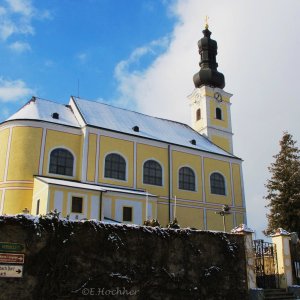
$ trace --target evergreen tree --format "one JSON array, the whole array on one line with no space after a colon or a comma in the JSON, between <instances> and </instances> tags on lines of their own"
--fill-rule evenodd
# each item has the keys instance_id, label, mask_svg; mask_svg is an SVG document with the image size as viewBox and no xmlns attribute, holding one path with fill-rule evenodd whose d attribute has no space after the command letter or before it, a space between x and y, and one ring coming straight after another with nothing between
<instances>
[{"instance_id":1,"label":"evergreen tree","mask_svg":"<svg viewBox=\"0 0 300 300\"><path fill-rule=\"evenodd\" d=\"M268 169L271 174L271 179L268 180L266 186L268 194L264 197L268 202L269 213L267 214L268 222L268 227L265 231L266 234L269 234L276 229L280 227L288 231L300 233L300 170L299 149L295 146L296 142L290 133L284 132L280 145L281 148L279 153L274 156L275 160Z\"/></svg>"}]
</instances>

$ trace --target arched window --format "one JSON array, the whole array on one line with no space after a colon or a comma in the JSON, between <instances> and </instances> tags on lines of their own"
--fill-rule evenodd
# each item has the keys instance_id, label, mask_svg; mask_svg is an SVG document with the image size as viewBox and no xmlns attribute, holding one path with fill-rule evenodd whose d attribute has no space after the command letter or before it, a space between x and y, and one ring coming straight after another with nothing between
<instances>
[{"instance_id":1,"label":"arched window","mask_svg":"<svg viewBox=\"0 0 300 300\"><path fill-rule=\"evenodd\" d=\"M145 162L143 168L143 183L148 184L160 186L162 186L162 169L161 165L157 162L153 160L149 160Z\"/></svg>"},{"instance_id":2,"label":"arched window","mask_svg":"<svg viewBox=\"0 0 300 300\"><path fill-rule=\"evenodd\" d=\"M110 178L121 180L126 180L126 161L121 155L114 153L111 154L107 155L105 159L105 177Z\"/></svg>"},{"instance_id":3,"label":"arched window","mask_svg":"<svg viewBox=\"0 0 300 300\"><path fill-rule=\"evenodd\" d=\"M194 191L195 191L195 176L194 172L191 168L187 167L181 167L179 171L179 189Z\"/></svg>"},{"instance_id":4,"label":"arched window","mask_svg":"<svg viewBox=\"0 0 300 300\"><path fill-rule=\"evenodd\" d=\"M198 110L197 108L196 115L196 121L199 121L201 118L201 112L200 107Z\"/></svg>"},{"instance_id":5,"label":"arched window","mask_svg":"<svg viewBox=\"0 0 300 300\"><path fill-rule=\"evenodd\" d=\"M210 181L211 193L213 194L222 195L226 195L225 188L225 178L219 173L215 173L217 172L213 173L212 173L210 177Z\"/></svg>"},{"instance_id":6,"label":"arched window","mask_svg":"<svg viewBox=\"0 0 300 300\"><path fill-rule=\"evenodd\" d=\"M73 172L74 158L71 152L65 149L59 148L52 150L50 157L49 173L62 175L73 176Z\"/></svg>"},{"instance_id":7,"label":"arched window","mask_svg":"<svg viewBox=\"0 0 300 300\"><path fill-rule=\"evenodd\" d=\"M222 112L221 108L216 108L216 119L221 120L222 120Z\"/></svg>"}]
</instances>

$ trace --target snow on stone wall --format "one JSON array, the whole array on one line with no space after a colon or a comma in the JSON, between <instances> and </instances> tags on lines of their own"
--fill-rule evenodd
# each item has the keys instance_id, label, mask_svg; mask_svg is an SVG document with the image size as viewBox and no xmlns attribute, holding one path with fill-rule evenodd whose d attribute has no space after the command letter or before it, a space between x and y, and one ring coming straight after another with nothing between
<instances>
[{"instance_id":1,"label":"snow on stone wall","mask_svg":"<svg viewBox=\"0 0 300 300\"><path fill-rule=\"evenodd\" d=\"M243 236L218 232L198 231L187 229L176 230L137 226L106 224L95 221L73 221L63 220L53 217L44 217L36 218L20 215L14 217L4 216L0 217L0 242L20 243L25 245L25 261L23 278L0 278L1 299L141 299L175 299L236 300L247 299L247 290Z\"/></svg>"}]
</instances>

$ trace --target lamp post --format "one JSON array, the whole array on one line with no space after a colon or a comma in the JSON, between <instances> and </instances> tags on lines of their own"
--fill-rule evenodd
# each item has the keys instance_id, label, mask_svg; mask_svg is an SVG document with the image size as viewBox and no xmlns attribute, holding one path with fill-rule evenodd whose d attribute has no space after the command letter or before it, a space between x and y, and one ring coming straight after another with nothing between
<instances>
[{"instance_id":1,"label":"lamp post","mask_svg":"<svg viewBox=\"0 0 300 300\"><path fill-rule=\"evenodd\" d=\"M226 215L227 215L231 214L230 209L231 208L227 205L223 205L222 208L223 209L215 213L218 214L221 216L222 216L223 220L223 224L224 232L226 232L226 224L225 219Z\"/></svg>"}]
</instances>

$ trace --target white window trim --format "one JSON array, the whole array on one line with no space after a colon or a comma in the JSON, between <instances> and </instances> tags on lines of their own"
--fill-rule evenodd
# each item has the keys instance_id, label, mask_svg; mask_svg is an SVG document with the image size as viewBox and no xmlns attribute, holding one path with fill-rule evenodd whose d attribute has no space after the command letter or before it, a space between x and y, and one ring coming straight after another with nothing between
<instances>
[{"instance_id":1,"label":"white window trim","mask_svg":"<svg viewBox=\"0 0 300 300\"><path fill-rule=\"evenodd\" d=\"M177 189L181 191L191 192L193 193L197 193L198 191L198 178L197 173L194 169L194 168L187 164L188 165L181 165L177 170ZM179 186L179 178L180 180L179 172L181 168L185 168L184 167L190 168L193 172L195 177L195 189L194 191L190 190L180 189Z\"/></svg>"},{"instance_id":2,"label":"white window trim","mask_svg":"<svg viewBox=\"0 0 300 300\"><path fill-rule=\"evenodd\" d=\"M156 158L150 157L152 158L148 158L143 161L142 166L142 181L143 185L147 185L157 187L164 187L165 182L164 177L165 172L164 171L164 167L162 163L158 160ZM160 166L162 170L162 185L158 185L146 183L144 183L144 165L147 161L151 161L152 160L158 163Z\"/></svg>"},{"instance_id":3,"label":"white window trim","mask_svg":"<svg viewBox=\"0 0 300 300\"><path fill-rule=\"evenodd\" d=\"M113 151L105 154L103 160L103 167L102 174L104 179L113 180L111 181L120 182L124 182L128 183L128 160L126 156L121 153L117 151ZM106 157L111 154L117 154L121 156L125 161L126 164L125 169L125 180L119 179L108 177L105 176L105 165Z\"/></svg>"},{"instance_id":4,"label":"white window trim","mask_svg":"<svg viewBox=\"0 0 300 300\"><path fill-rule=\"evenodd\" d=\"M76 156L72 150L71 149L64 146L55 146L49 150L48 157L47 175L49 176L53 176L54 175L60 178L65 178L63 177L71 178L75 178L76 176L76 170L77 160ZM54 149L63 149L68 151L72 154L74 159L73 164L73 172L72 176L67 175L63 175L54 173L50 173L50 159L52 151L56 150Z\"/></svg>"},{"instance_id":5,"label":"white window trim","mask_svg":"<svg viewBox=\"0 0 300 300\"><path fill-rule=\"evenodd\" d=\"M221 197L227 197L228 195L228 190L226 176L221 172L217 170L218 171L214 171L209 174L209 192L210 194L218 197L218 196ZM225 187L225 195L215 194L211 192L211 175L215 173L216 173L220 174L224 179Z\"/></svg>"}]
</instances>

